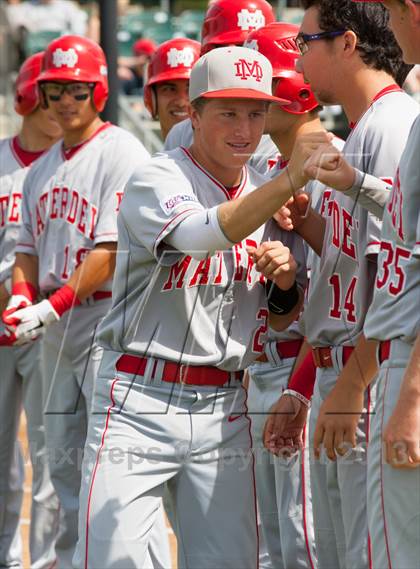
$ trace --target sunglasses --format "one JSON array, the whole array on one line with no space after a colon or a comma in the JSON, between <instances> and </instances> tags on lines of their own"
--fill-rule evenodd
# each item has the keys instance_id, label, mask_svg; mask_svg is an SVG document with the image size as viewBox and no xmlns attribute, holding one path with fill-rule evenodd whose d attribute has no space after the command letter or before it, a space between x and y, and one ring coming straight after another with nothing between
<instances>
[{"instance_id":1,"label":"sunglasses","mask_svg":"<svg viewBox=\"0 0 420 569\"><path fill-rule=\"evenodd\" d=\"M52 82L46 82L41 84L41 88L48 99L52 101L59 101L64 93L67 93L77 101L82 101L87 100L90 96L95 83L77 82L66 83Z\"/></svg>"},{"instance_id":2,"label":"sunglasses","mask_svg":"<svg viewBox=\"0 0 420 569\"><path fill-rule=\"evenodd\" d=\"M296 44L299 51L302 56L309 50L308 42L313 41L327 39L332 39L341 35L345 34L346 30L337 30L335 31L328 31L312 34L299 33L296 38Z\"/></svg>"}]
</instances>

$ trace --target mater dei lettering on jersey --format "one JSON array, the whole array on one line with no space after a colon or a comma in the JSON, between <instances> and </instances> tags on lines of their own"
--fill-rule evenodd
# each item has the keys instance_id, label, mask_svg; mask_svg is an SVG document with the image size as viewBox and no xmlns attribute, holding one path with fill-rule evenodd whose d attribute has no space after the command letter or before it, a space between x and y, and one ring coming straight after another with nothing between
<instances>
[{"instance_id":1,"label":"mater dei lettering on jersey","mask_svg":"<svg viewBox=\"0 0 420 569\"><path fill-rule=\"evenodd\" d=\"M94 239L94 228L98 212L97 208L76 190L71 190L66 187L59 187L57 186L42 194L38 200L36 206L36 236L38 237L44 231L46 219L63 219L70 224L75 225L79 232L90 239Z\"/></svg>"}]
</instances>

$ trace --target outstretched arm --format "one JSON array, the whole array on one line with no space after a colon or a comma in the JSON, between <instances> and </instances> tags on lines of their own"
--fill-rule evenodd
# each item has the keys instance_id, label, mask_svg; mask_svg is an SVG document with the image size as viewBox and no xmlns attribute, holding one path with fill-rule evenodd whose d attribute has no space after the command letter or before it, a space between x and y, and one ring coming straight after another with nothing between
<instances>
[{"instance_id":1,"label":"outstretched arm","mask_svg":"<svg viewBox=\"0 0 420 569\"><path fill-rule=\"evenodd\" d=\"M356 201L363 207L376 216L382 218L383 210L388 199L391 188L390 183L360 171L351 166L345 159L341 153L334 145L330 144L320 145L305 163L304 171L309 178L319 180L324 184L337 190L342 192Z\"/></svg>"}]
</instances>

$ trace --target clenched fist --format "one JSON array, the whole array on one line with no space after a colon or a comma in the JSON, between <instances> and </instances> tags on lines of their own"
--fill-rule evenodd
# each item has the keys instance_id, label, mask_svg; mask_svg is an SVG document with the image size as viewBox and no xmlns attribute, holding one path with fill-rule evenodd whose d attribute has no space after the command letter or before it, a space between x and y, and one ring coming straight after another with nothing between
<instances>
[{"instance_id":1,"label":"clenched fist","mask_svg":"<svg viewBox=\"0 0 420 569\"><path fill-rule=\"evenodd\" d=\"M289 248L285 246L279 241L266 241L258 247L248 247L248 252L252 257L258 271L265 276L267 280L273 281L279 289L288 290L292 287L296 280L297 264Z\"/></svg>"}]
</instances>

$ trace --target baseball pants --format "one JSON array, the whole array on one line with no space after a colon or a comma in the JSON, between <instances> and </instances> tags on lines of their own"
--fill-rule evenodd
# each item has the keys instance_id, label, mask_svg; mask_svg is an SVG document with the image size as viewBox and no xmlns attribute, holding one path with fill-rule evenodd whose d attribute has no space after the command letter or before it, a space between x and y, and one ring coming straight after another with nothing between
<instances>
[{"instance_id":1,"label":"baseball pants","mask_svg":"<svg viewBox=\"0 0 420 569\"><path fill-rule=\"evenodd\" d=\"M110 301L104 299L100 301L87 301L63 316L61 320L47 328L43 345L43 359L45 374L44 397L46 436L52 480L60 501L62 513L62 521L56 544L56 551L60 569L72 568L72 559L77 541L79 502L79 497L81 482L81 467L91 405L94 379L97 375L103 351L95 342L96 328L110 306ZM152 539L146 565L157 569L170 567L170 552L168 538L165 531L162 537L161 528L165 527L163 507L153 531L158 533L159 539Z\"/></svg>"},{"instance_id":2,"label":"baseball pants","mask_svg":"<svg viewBox=\"0 0 420 569\"><path fill-rule=\"evenodd\" d=\"M21 347L0 348L1 360L0 403L0 452L1 508L0 517L1 529L0 566L17 567L23 566L19 524L23 493L24 474L22 456L17 440L17 433L22 405L26 413L29 457L32 465L32 493L29 544L32 569L47 569L55 562L55 552L54 548L59 522L59 509L58 500L50 479L43 421L42 397L41 350L42 339Z\"/></svg>"},{"instance_id":3,"label":"baseball pants","mask_svg":"<svg viewBox=\"0 0 420 569\"><path fill-rule=\"evenodd\" d=\"M287 387L295 358L281 359L276 350L265 350L270 362L256 363L249 368L250 382L248 390L248 409L252 424L252 430L255 458L255 468L258 505L262 531L273 566L277 569L315 569L316 563L312 517L312 509L309 478L309 464L307 459L308 449L288 459L277 457L268 452L263 445L263 431L270 409Z\"/></svg>"},{"instance_id":4,"label":"baseball pants","mask_svg":"<svg viewBox=\"0 0 420 569\"><path fill-rule=\"evenodd\" d=\"M411 351L412 345L400 340L392 340L389 359L382 363L377 381L377 403L372 422L372 429L368 455L368 484L367 488L369 529L371 538L373 567L383 569L414 569L419 566L420 554L420 468L408 469L399 469L392 467L386 462L382 442L383 432L398 400L401 384Z\"/></svg>"},{"instance_id":5,"label":"baseball pants","mask_svg":"<svg viewBox=\"0 0 420 569\"><path fill-rule=\"evenodd\" d=\"M227 388L185 386L162 381L163 361L150 358L143 377L117 371L116 364L122 353L105 351L96 383L83 466L84 470L79 521L79 540L74 559L74 568L95 569L103 568L136 569L143 566L152 528L161 505L165 482L176 509L176 534L181 555L178 561L180 567L191 569L237 568L256 569L258 562L258 554L253 463L249 420L246 414L246 393L242 386ZM86 482L85 473L92 473ZM154 380L150 379L154 367Z\"/></svg>"},{"instance_id":6,"label":"baseball pants","mask_svg":"<svg viewBox=\"0 0 420 569\"><path fill-rule=\"evenodd\" d=\"M367 514L366 508L367 492L367 448L372 410L374 406L374 390L372 386L366 393L365 408L357 432L358 444L355 449L350 449L345 456L337 457L336 461L330 461L323 452L319 461L312 456L310 468L315 537L319 569L364 569L369 567ZM342 349L338 347L332 350L333 368L318 368L309 423L310 446L312 444L316 423L321 405L334 386L342 367Z\"/></svg>"},{"instance_id":7,"label":"baseball pants","mask_svg":"<svg viewBox=\"0 0 420 569\"><path fill-rule=\"evenodd\" d=\"M90 299L63 316L61 320L47 328L43 345L45 416L46 438L49 455L51 478L59 498L62 512L62 521L56 544L56 551L60 569L72 568L72 559L77 541L79 502L79 497L81 482L81 467L92 400L93 383L97 375L103 351L95 342L96 329L109 307L111 301L103 299L96 302ZM164 526L163 508L153 532L159 532L159 540L152 540L147 562L155 569L170 567L170 552L168 538L165 532L162 538L160 527Z\"/></svg>"}]
</instances>

